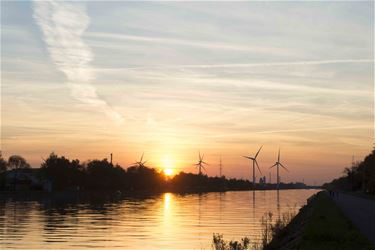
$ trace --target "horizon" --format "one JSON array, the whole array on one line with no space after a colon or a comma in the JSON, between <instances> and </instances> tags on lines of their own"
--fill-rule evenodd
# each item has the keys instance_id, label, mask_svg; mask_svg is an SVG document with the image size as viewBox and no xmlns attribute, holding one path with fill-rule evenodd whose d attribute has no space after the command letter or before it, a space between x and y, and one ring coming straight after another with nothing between
<instances>
[{"instance_id":1,"label":"horizon","mask_svg":"<svg viewBox=\"0 0 375 250\"><path fill-rule=\"evenodd\" d=\"M342 175L344 168L351 165L353 154L356 161L360 161L373 150L374 134L374 56L373 2L288 2L284 3L248 2L110 2L14 2L6 1L1 3L2 48L1 119L1 150L5 158L15 154L21 155L35 168L51 153L82 161L108 158L113 152L113 162L127 168L144 153L150 167L195 173L199 150L204 156L208 176L218 175L220 156L223 164L223 173L227 178L252 179L251 162L241 156L255 155L260 146L264 146L257 159L265 177L272 171L273 180L277 171L268 169L277 161L277 152L281 147L281 161L291 172L281 171L281 182L302 182L320 185Z\"/></svg>"}]
</instances>

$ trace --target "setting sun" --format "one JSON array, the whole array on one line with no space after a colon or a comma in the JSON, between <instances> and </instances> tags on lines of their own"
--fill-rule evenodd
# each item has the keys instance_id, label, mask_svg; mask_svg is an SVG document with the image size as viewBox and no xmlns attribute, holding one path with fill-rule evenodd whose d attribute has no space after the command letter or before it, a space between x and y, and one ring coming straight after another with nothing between
<instances>
[{"instance_id":1,"label":"setting sun","mask_svg":"<svg viewBox=\"0 0 375 250\"><path fill-rule=\"evenodd\" d=\"M174 175L174 171L175 165L174 161L169 155L165 155L161 160L161 165L163 170L162 170L165 176L169 177Z\"/></svg>"},{"instance_id":2,"label":"setting sun","mask_svg":"<svg viewBox=\"0 0 375 250\"><path fill-rule=\"evenodd\" d=\"M172 176L174 173L173 169L167 168L163 170L164 174L167 176Z\"/></svg>"}]
</instances>

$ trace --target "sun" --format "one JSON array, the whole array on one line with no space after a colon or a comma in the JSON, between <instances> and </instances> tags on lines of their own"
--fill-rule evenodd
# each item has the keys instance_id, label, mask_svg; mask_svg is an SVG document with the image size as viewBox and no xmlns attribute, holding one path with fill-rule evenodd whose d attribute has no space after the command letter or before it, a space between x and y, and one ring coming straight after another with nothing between
<instances>
[{"instance_id":1,"label":"sun","mask_svg":"<svg viewBox=\"0 0 375 250\"><path fill-rule=\"evenodd\" d=\"M161 166L163 172L166 177L170 177L173 176L175 171L174 170L175 166L173 158L172 158L168 155L166 155L162 158L161 163L162 168Z\"/></svg>"},{"instance_id":2,"label":"sun","mask_svg":"<svg viewBox=\"0 0 375 250\"><path fill-rule=\"evenodd\" d=\"M165 176L166 175L168 177L172 176L174 174L174 170L170 168L167 168L163 170Z\"/></svg>"}]
</instances>

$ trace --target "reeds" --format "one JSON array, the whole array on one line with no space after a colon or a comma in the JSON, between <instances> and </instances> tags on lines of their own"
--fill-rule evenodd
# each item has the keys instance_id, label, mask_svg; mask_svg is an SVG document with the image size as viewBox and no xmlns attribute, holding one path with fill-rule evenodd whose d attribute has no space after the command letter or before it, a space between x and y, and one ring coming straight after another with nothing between
<instances>
[{"instance_id":1,"label":"reeds","mask_svg":"<svg viewBox=\"0 0 375 250\"><path fill-rule=\"evenodd\" d=\"M282 213L280 217L275 220L272 212L265 212L260 221L261 221L261 231L262 236L261 243L251 242L250 237L245 237L238 241L231 241L229 242L225 241L222 234L213 234L213 241L212 245L214 250L256 250L265 249L272 240L274 238L287 226L296 215L296 205L292 208L289 207L287 211Z\"/></svg>"}]
</instances>

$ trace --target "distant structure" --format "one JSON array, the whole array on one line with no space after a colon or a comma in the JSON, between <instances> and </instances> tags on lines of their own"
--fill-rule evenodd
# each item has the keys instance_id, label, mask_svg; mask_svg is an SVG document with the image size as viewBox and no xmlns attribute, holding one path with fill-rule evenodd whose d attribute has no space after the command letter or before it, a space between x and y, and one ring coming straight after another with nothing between
<instances>
[{"instance_id":1,"label":"distant structure","mask_svg":"<svg viewBox=\"0 0 375 250\"><path fill-rule=\"evenodd\" d=\"M197 164L195 164L199 171L199 175L202 175L202 170L203 168L206 172L205 166L204 168L204 165L208 165L209 164L203 161L204 154L202 155L200 154L200 150L199 152L199 160Z\"/></svg>"},{"instance_id":2,"label":"distant structure","mask_svg":"<svg viewBox=\"0 0 375 250\"><path fill-rule=\"evenodd\" d=\"M264 177L260 177L259 180L259 184L261 185L265 185L266 183L266 176L262 176Z\"/></svg>"},{"instance_id":3,"label":"distant structure","mask_svg":"<svg viewBox=\"0 0 375 250\"><path fill-rule=\"evenodd\" d=\"M256 165L260 173L262 174L262 173L256 159L263 146L263 144L259 149L255 156L254 157L248 156L242 156L245 158L252 160L253 164L253 185L254 187L256 182L255 171L255 165Z\"/></svg>"},{"instance_id":4,"label":"distant structure","mask_svg":"<svg viewBox=\"0 0 375 250\"><path fill-rule=\"evenodd\" d=\"M219 170L219 177L222 177L222 158L220 154Z\"/></svg>"},{"instance_id":5,"label":"distant structure","mask_svg":"<svg viewBox=\"0 0 375 250\"><path fill-rule=\"evenodd\" d=\"M147 167L145 165L147 161L148 160L144 161L143 160L144 153L142 153L142 155L139 161L135 161L137 162L133 163L133 166L142 167Z\"/></svg>"},{"instance_id":6,"label":"distant structure","mask_svg":"<svg viewBox=\"0 0 375 250\"><path fill-rule=\"evenodd\" d=\"M355 157L353 153L352 158L352 168L356 167L355 166Z\"/></svg>"},{"instance_id":7,"label":"distant structure","mask_svg":"<svg viewBox=\"0 0 375 250\"><path fill-rule=\"evenodd\" d=\"M112 164L113 156L112 152L110 155L110 164Z\"/></svg>"},{"instance_id":8,"label":"distant structure","mask_svg":"<svg viewBox=\"0 0 375 250\"><path fill-rule=\"evenodd\" d=\"M271 181L271 172L269 172L269 184L273 183Z\"/></svg>"},{"instance_id":9,"label":"distant structure","mask_svg":"<svg viewBox=\"0 0 375 250\"><path fill-rule=\"evenodd\" d=\"M277 189L279 189L280 179L279 170L279 166L280 166L286 170L288 172L290 171L281 163L280 162L280 149L279 147L278 158L274 165L273 165L269 168L272 168L276 166L277 170Z\"/></svg>"}]
</instances>

